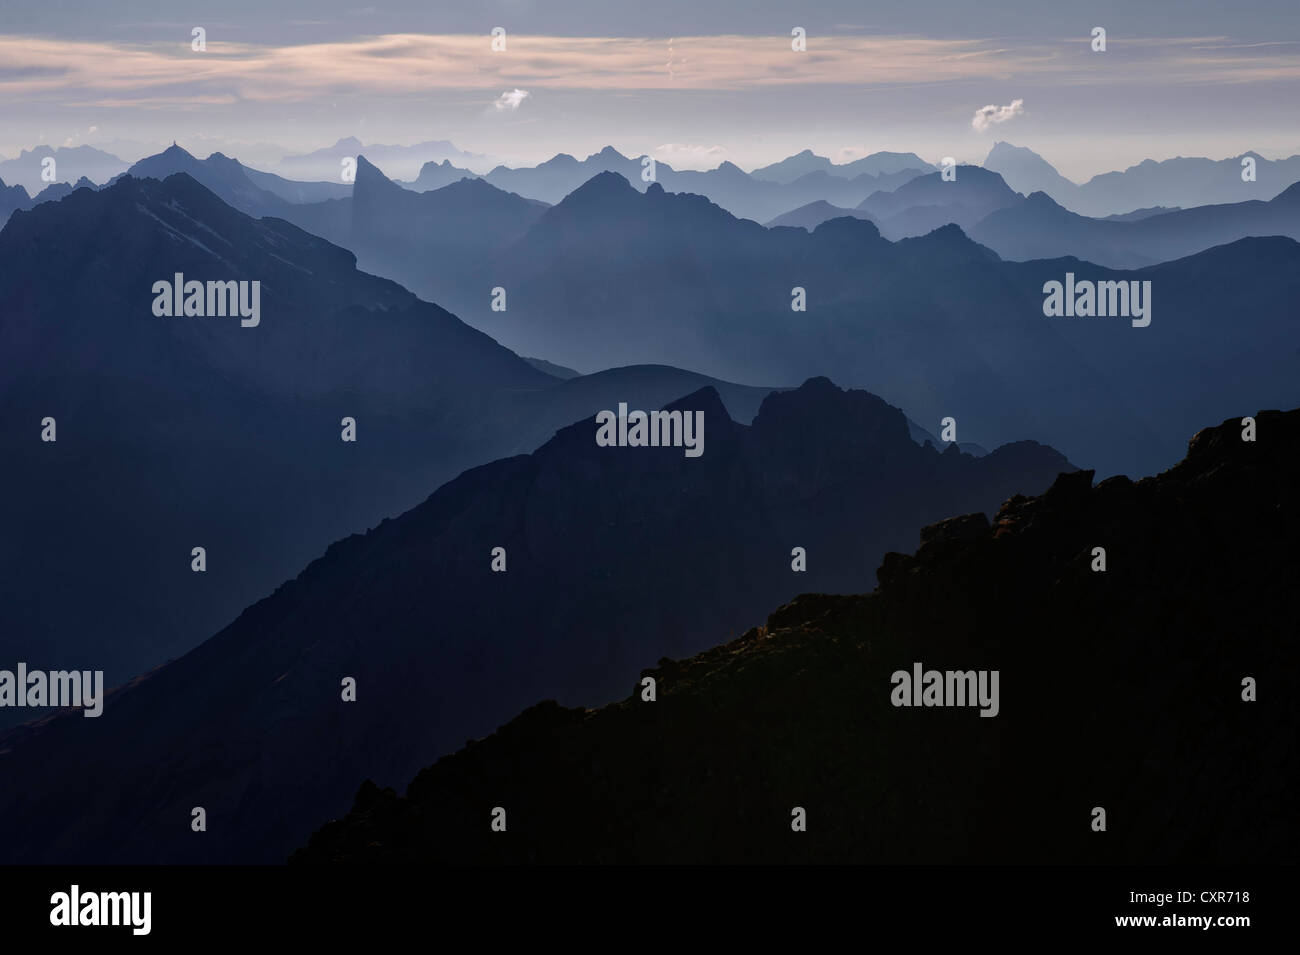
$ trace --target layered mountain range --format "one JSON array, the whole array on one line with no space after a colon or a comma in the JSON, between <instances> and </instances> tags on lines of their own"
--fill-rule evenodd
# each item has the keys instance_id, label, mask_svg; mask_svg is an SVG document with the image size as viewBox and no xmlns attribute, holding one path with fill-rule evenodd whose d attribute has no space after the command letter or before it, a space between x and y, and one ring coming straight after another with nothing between
<instances>
[{"instance_id":1,"label":"layered mountain range","mask_svg":"<svg viewBox=\"0 0 1300 955\"><path fill-rule=\"evenodd\" d=\"M0 606L0 657L53 668L104 669L115 683L190 649L303 566L332 541L407 509L466 467L533 448L577 417L624 399L653 407L707 384L716 386L741 420L749 420L765 392L671 368L640 366L575 381L553 376L392 282L357 270L353 254L275 218L254 219L232 208L186 174L160 181L127 177L100 191L86 189L15 215L0 237L0 447L2 451L0 567L12 593ZM155 282L173 283L258 282L261 313L256 327L243 327L240 316L157 315ZM206 570L192 571L193 548L206 549ZM346 417L354 421L356 442L343 442ZM46 418L54 421L53 441L42 440ZM19 710L3 709L5 722L25 718ZM100 631L111 620L111 640Z\"/></svg>"},{"instance_id":2,"label":"layered mountain range","mask_svg":"<svg viewBox=\"0 0 1300 955\"><path fill-rule=\"evenodd\" d=\"M1177 461L1178 438L1226 404L1262 401L1281 407L1298 399L1294 311L1289 305L1300 292L1300 244L1283 237L1249 238L1145 269L1119 272L1070 257L1009 263L949 224L919 237L888 242L872 222L840 217L814 229L764 228L733 216L700 196L670 193L655 185L640 194L616 174L601 174L537 217L524 235L457 283L463 290L442 299L463 318L522 354L541 355L579 370L633 358L688 367L728 380L786 384L817 374L872 389L930 428L952 416L970 439L996 444L1026 436L1051 444L1102 473L1153 473ZM1151 283L1152 321L1136 329L1130 317L1050 319L1044 312L1047 282L1065 283L1068 276L1091 282ZM496 286L509 295L505 311L492 308Z\"/></svg>"},{"instance_id":3,"label":"layered mountain range","mask_svg":"<svg viewBox=\"0 0 1300 955\"><path fill-rule=\"evenodd\" d=\"M992 511L1011 494L1039 492L1072 465L1057 452L1029 441L1001 447L982 458L914 443L904 414L872 395L813 379L794 391L769 394L749 427L732 420L713 386L690 393L665 408L700 417L698 458L678 447L601 447L593 410L533 452L470 469L401 516L336 542L295 578L254 604L200 647L109 694L99 719L68 711L0 734L0 842L8 862L262 862L282 860L322 818L343 814L361 777L401 783L429 759L490 731L535 699L550 697L585 706L617 698L640 661L696 653L724 633L742 630L803 589L859 591L885 552L908 545L917 527L954 512ZM207 810L207 832L190 830L192 808ZM347 678L355 680L355 702L343 699ZM177 491L193 492L172 472Z\"/></svg>"},{"instance_id":4,"label":"layered mountain range","mask_svg":"<svg viewBox=\"0 0 1300 955\"><path fill-rule=\"evenodd\" d=\"M1252 151L1221 160L1193 157L1177 157L1160 161L1148 159L1127 168L1097 175L1079 185L1060 175L1047 161L1029 149L999 141L983 162L983 168L1000 174L1013 189L1026 195L1041 191L1066 208L1083 216L1106 217L1152 206L1189 208L1193 206L1236 203L1249 199L1268 200L1300 180L1300 155L1272 161ZM1243 182L1243 161L1247 158L1253 162L1254 180Z\"/></svg>"},{"instance_id":5,"label":"layered mountain range","mask_svg":"<svg viewBox=\"0 0 1300 955\"><path fill-rule=\"evenodd\" d=\"M1155 478L1093 482L1091 471L1062 474L1042 496L1011 498L991 521L977 513L927 526L915 554L891 553L881 564L874 592L854 595L806 594L772 612L763 625L705 653L624 673L628 696L600 709L539 702L494 732L418 772L403 795L366 780L346 817L325 824L293 858L300 863L849 863L1178 864L1290 862L1300 848L1295 813L1299 726L1296 628L1300 623L1297 483L1300 479L1300 411L1258 413L1255 441L1244 441L1240 418L1197 432L1182 463ZM918 668L999 673L999 708L991 719L971 705L899 705L897 674Z\"/></svg>"}]
</instances>

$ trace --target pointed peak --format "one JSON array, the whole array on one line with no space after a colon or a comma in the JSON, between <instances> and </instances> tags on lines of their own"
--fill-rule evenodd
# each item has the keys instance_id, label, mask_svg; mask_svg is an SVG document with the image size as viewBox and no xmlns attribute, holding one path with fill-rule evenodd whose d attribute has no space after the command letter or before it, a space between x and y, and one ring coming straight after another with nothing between
<instances>
[{"instance_id":1,"label":"pointed peak","mask_svg":"<svg viewBox=\"0 0 1300 955\"><path fill-rule=\"evenodd\" d=\"M636 195L636 191L625 177L619 173L611 171L602 171L593 176L566 196L561 205L570 205Z\"/></svg>"},{"instance_id":2,"label":"pointed peak","mask_svg":"<svg viewBox=\"0 0 1300 955\"><path fill-rule=\"evenodd\" d=\"M364 190L368 189L372 190L377 189L402 190L402 187L393 182L377 167L362 155L358 154L356 158L356 166L354 182L354 189L359 186Z\"/></svg>"}]
</instances>

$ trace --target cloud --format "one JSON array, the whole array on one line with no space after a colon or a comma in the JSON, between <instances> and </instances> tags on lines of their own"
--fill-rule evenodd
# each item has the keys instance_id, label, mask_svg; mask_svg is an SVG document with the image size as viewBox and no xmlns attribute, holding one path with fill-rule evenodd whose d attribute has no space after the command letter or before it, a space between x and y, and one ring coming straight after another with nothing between
<instances>
[{"instance_id":1,"label":"cloud","mask_svg":"<svg viewBox=\"0 0 1300 955\"><path fill-rule=\"evenodd\" d=\"M495 108L499 111L514 111L518 109L525 99L529 98L532 95L527 91L516 88L511 91L503 92L494 102Z\"/></svg>"},{"instance_id":2,"label":"cloud","mask_svg":"<svg viewBox=\"0 0 1300 955\"><path fill-rule=\"evenodd\" d=\"M987 105L975 112L971 124L976 131L984 131L991 125L1005 122L1013 117L1023 113L1023 99L1015 99L1008 106Z\"/></svg>"},{"instance_id":3,"label":"cloud","mask_svg":"<svg viewBox=\"0 0 1300 955\"><path fill-rule=\"evenodd\" d=\"M819 85L881 89L945 83L1035 81L1042 76L1071 85L1275 83L1300 81L1300 51L1290 46L1204 49L1169 40L1125 41L1141 53L1096 70L1093 59L1061 56L1061 44L1043 40L1010 46L983 39L941 39L916 36L819 36L815 54L791 54L788 37L752 36L673 37L670 72L668 40L618 37L511 36L509 54L491 54L486 35L388 34L339 41L281 45L209 41L207 54L194 54L186 43L137 44L0 34L0 102L52 100L66 106L77 103L199 109L212 102L300 102L342 96L425 96L432 90L497 92L516 82L532 90L745 90ZM499 109L513 110L507 93Z\"/></svg>"}]
</instances>

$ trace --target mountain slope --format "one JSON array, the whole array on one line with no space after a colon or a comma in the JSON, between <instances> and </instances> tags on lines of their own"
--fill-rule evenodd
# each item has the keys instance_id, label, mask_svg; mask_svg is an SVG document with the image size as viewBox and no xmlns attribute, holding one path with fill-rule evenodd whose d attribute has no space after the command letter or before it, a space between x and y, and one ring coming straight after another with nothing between
<instances>
[{"instance_id":1,"label":"mountain slope","mask_svg":"<svg viewBox=\"0 0 1300 955\"><path fill-rule=\"evenodd\" d=\"M954 510L992 509L1011 492L1040 490L1070 464L1052 449L1023 441L979 458L914 444L904 414L865 392L843 392L823 379L766 398L751 427L734 422L711 387L669 405L703 415L703 454L692 459L679 447L599 447L592 408L535 452L468 470L411 511L336 543L302 572L197 649L111 695L97 721L65 714L0 735L0 840L9 861L275 861L305 839L316 819L343 812L358 778L406 779L429 757L486 732L541 695L583 704L615 698L639 660L696 652L716 633L745 627L770 604L807 588L856 589L887 550L907 543L918 525ZM209 831L203 839L189 831L189 811L198 804L208 810ZM356 679L357 703L340 701L341 680ZM792 571L792 548L806 548L807 572ZM492 548L505 547L506 572L491 571ZM565 381L577 401L598 382Z\"/></svg>"},{"instance_id":2,"label":"mountain slope","mask_svg":"<svg viewBox=\"0 0 1300 955\"><path fill-rule=\"evenodd\" d=\"M20 185L7 185L0 178L0 229L6 224L11 214L17 210L31 208L32 200L26 189Z\"/></svg>"},{"instance_id":3,"label":"mountain slope","mask_svg":"<svg viewBox=\"0 0 1300 955\"><path fill-rule=\"evenodd\" d=\"M1297 647L1300 504L1300 411L1258 413L1258 441L1245 444L1237 418L1196 434L1185 460L1167 473L1135 483L1120 477L1091 488L1091 471L1061 476L1042 497L1011 499L990 526L982 515L948 520L923 531L916 555L889 554L874 593L854 596L803 595L728 644L684 660L663 659L640 675L655 678L657 699L647 703L630 669L624 701L593 711L542 703L419 773L401 798L366 781L347 816L320 829L293 860L304 863L908 863L1127 864L1288 863L1300 848L1294 812L1298 773ZM891 706L896 670L910 674L917 662L927 669L998 670L999 712L987 720L972 709ZM1108 570L1092 572L1093 547L1106 547ZM1242 701L1244 677L1258 680L1258 702ZM495 806L506 810L506 832L489 829ZM792 807L806 812L806 832L792 832ZM1106 832L1093 832L1094 806L1106 810Z\"/></svg>"},{"instance_id":4,"label":"mountain slope","mask_svg":"<svg viewBox=\"0 0 1300 955\"><path fill-rule=\"evenodd\" d=\"M466 467L535 447L574 418L575 393L603 407L619 400L662 403L690 389L713 383L747 420L764 393L671 368L619 368L588 382L562 382L390 281L357 271L354 255L275 218L253 219L229 207L187 175L162 180L125 178L100 192L85 189L14 215L0 243L0 453L6 465L0 472L0 569L16 596L0 605L0 657L55 668L103 668L112 684L189 650L302 567L332 541L407 509ZM260 322L242 328L240 317L155 316L153 285L180 272L186 280L260 282ZM191 572L191 551L198 545L208 552L205 572ZM35 715L7 707L0 711L0 726ZM56 419L57 442L40 440L46 417ZM356 421L356 443L341 440L345 416ZM103 621L112 621L114 639L102 639Z\"/></svg>"},{"instance_id":5,"label":"mountain slope","mask_svg":"<svg viewBox=\"0 0 1300 955\"><path fill-rule=\"evenodd\" d=\"M436 484L469 465L550 433L517 426L488 400L557 383L483 335L393 283L356 271L354 256L280 220L244 217L186 175L164 180L126 178L101 192L83 190L15 215L0 237L0 394L4 538L0 545L0 568L22 598L0 606L0 649L5 657L103 669L118 680L193 646L337 537L412 505ZM171 281L177 272L188 280L260 282L260 322L243 328L239 317L154 316L154 282ZM104 561L68 562L58 556L73 536ZM208 548L208 571L192 574L189 554L196 545ZM359 421L358 444L343 444L341 418ZM46 416L57 421L57 442L39 440ZM117 634L111 642L97 637L100 619L112 619Z\"/></svg>"}]
</instances>

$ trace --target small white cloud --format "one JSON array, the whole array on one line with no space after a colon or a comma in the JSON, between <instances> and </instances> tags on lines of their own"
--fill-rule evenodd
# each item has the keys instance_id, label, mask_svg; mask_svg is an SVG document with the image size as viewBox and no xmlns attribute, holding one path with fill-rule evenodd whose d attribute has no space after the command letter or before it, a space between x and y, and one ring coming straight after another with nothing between
<instances>
[{"instance_id":1,"label":"small white cloud","mask_svg":"<svg viewBox=\"0 0 1300 955\"><path fill-rule=\"evenodd\" d=\"M518 109L525 100L531 96L530 92L518 89L502 93L494 102L495 108L499 111L514 111Z\"/></svg>"},{"instance_id":2,"label":"small white cloud","mask_svg":"<svg viewBox=\"0 0 1300 955\"><path fill-rule=\"evenodd\" d=\"M971 124L976 131L983 131L988 129L990 125L1004 123L1013 117L1023 113L1023 99L1015 99L1008 106L987 105L975 112Z\"/></svg>"}]
</instances>

